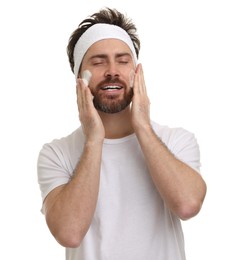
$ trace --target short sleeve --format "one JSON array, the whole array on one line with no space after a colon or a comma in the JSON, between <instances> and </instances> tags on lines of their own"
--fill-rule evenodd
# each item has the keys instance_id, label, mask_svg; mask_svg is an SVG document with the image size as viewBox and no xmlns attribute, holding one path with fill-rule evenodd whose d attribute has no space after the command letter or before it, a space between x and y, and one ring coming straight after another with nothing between
<instances>
[{"instance_id":1,"label":"short sleeve","mask_svg":"<svg viewBox=\"0 0 244 260\"><path fill-rule=\"evenodd\" d=\"M185 163L197 171L200 172L201 163L200 162L200 149L194 134L182 128L175 128L172 132L169 138L169 140L168 147L171 151L177 158Z\"/></svg>"},{"instance_id":2,"label":"short sleeve","mask_svg":"<svg viewBox=\"0 0 244 260\"><path fill-rule=\"evenodd\" d=\"M167 126L162 126L153 122L152 123L155 132L162 141L172 153L175 157L188 165L198 172L200 173L200 169L201 165L200 160L200 153L199 146L194 134L185 129L180 127L172 128L171 128Z\"/></svg>"},{"instance_id":3,"label":"short sleeve","mask_svg":"<svg viewBox=\"0 0 244 260\"><path fill-rule=\"evenodd\" d=\"M48 193L55 188L61 185L68 183L70 179L71 175L71 174L68 170L65 164L65 160L64 156L62 152L58 147L53 144L45 144L42 148L39 154L37 164L38 182L40 187L42 199L44 200Z\"/></svg>"}]
</instances>

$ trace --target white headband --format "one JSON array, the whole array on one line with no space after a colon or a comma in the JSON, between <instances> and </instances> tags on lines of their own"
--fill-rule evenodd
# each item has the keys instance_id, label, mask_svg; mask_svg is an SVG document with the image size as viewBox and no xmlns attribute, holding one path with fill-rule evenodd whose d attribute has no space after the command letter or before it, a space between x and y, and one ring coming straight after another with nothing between
<instances>
[{"instance_id":1,"label":"white headband","mask_svg":"<svg viewBox=\"0 0 244 260\"><path fill-rule=\"evenodd\" d=\"M135 65L137 62L137 56L131 39L127 32L120 27L115 25L102 23L98 23L98 24L93 25L83 33L77 42L74 49L74 74L77 79L81 63L85 54L91 45L100 40L112 38L114 39L118 39L126 43L129 47L132 53L134 59Z\"/></svg>"}]
</instances>

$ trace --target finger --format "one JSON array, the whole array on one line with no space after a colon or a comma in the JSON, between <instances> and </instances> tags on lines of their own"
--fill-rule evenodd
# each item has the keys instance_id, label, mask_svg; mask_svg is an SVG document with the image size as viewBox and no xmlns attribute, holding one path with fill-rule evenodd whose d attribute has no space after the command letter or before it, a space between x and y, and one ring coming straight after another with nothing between
<instances>
[{"instance_id":1,"label":"finger","mask_svg":"<svg viewBox=\"0 0 244 260\"><path fill-rule=\"evenodd\" d=\"M76 90L77 100L78 108L80 108L81 104L81 88L79 79L77 79L76 84L77 82L76 86Z\"/></svg>"},{"instance_id":2,"label":"finger","mask_svg":"<svg viewBox=\"0 0 244 260\"><path fill-rule=\"evenodd\" d=\"M86 106L86 102L85 91L86 87L85 87L83 82L82 79L77 79L77 90L76 88L77 96L77 101L78 107L80 112L84 110Z\"/></svg>"},{"instance_id":3,"label":"finger","mask_svg":"<svg viewBox=\"0 0 244 260\"><path fill-rule=\"evenodd\" d=\"M142 65L140 65L139 76L140 81L139 88L141 93L145 94L147 93L146 88L145 80L144 78L144 74L143 70Z\"/></svg>"},{"instance_id":4,"label":"finger","mask_svg":"<svg viewBox=\"0 0 244 260\"><path fill-rule=\"evenodd\" d=\"M130 71L129 78L130 86L132 89L134 85L135 71L134 69Z\"/></svg>"},{"instance_id":5,"label":"finger","mask_svg":"<svg viewBox=\"0 0 244 260\"><path fill-rule=\"evenodd\" d=\"M139 80L140 80L139 77L140 64L138 64L135 71L134 80L134 89L133 87L134 94L138 94L139 89L138 89L139 87L139 83L140 85Z\"/></svg>"},{"instance_id":6,"label":"finger","mask_svg":"<svg viewBox=\"0 0 244 260\"><path fill-rule=\"evenodd\" d=\"M144 94L144 96L147 92L146 93L146 88L142 66L143 65L139 64L138 65L136 69L135 84L134 84L135 86L135 90L133 90L139 94Z\"/></svg>"},{"instance_id":7,"label":"finger","mask_svg":"<svg viewBox=\"0 0 244 260\"><path fill-rule=\"evenodd\" d=\"M94 98L89 87L87 87L83 81L84 80L81 80L80 89L81 90L80 93L81 106L84 112L89 112L96 108L94 108L93 100Z\"/></svg>"}]
</instances>

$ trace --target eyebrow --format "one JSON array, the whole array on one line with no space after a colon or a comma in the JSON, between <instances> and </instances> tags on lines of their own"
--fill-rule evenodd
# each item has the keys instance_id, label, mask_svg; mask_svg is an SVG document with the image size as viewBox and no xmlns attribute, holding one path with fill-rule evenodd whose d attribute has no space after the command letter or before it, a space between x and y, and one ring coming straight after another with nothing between
<instances>
[{"instance_id":1,"label":"eyebrow","mask_svg":"<svg viewBox=\"0 0 244 260\"><path fill-rule=\"evenodd\" d=\"M130 53L126 52L122 53L120 53L116 54L116 58L127 56L132 58L132 55Z\"/></svg>"}]
</instances>

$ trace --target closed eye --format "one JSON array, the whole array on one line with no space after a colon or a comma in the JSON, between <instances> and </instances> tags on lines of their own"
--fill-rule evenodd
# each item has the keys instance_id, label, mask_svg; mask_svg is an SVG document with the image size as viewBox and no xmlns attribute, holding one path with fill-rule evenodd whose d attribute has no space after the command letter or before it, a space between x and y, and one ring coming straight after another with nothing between
<instances>
[{"instance_id":1,"label":"closed eye","mask_svg":"<svg viewBox=\"0 0 244 260\"><path fill-rule=\"evenodd\" d=\"M92 61L92 65L101 65L106 63L107 62L103 59L96 59Z\"/></svg>"},{"instance_id":2,"label":"closed eye","mask_svg":"<svg viewBox=\"0 0 244 260\"><path fill-rule=\"evenodd\" d=\"M106 63L107 61L107 59L105 55L96 55L90 58L90 60L91 64L95 66L98 65L102 65Z\"/></svg>"},{"instance_id":3,"label":"closed eye","mask_svg":"<svg viewBox=\"0 0 244 260\"><path fill-rule=\"evenodd\" d=\"M121 53L123 54L118 54L117 57L117 62L120 64L127 64L132 60L131 55L130 55L127 53Z\"/></svg>"},{"instance_id":4,"label":"closed eye","mask_svg":"<svg viewBox=\"0 0 244 260\"><path fill-rule=\"evenodd\" d=\"M128 61L119 61L120 64L128 64Z\"/></svg>"}]
</instances>

